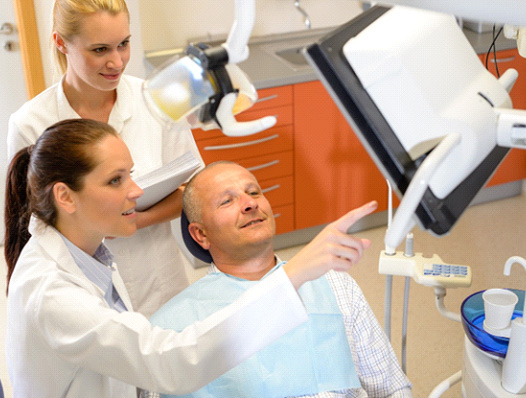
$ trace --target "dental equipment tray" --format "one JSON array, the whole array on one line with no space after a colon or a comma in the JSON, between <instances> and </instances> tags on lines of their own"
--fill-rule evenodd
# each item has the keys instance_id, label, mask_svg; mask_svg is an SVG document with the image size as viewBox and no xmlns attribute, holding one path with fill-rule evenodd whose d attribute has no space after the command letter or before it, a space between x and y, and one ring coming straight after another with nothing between
<instances>
[{"instance_id":1,"label":"dental equipment tray","mask_svg":"<svg viewBox=\"0 0 526 398\"><path fill-rule=\"evenodd\" d=\"M304 54L309 62L317 72L325 87L384 176L391 184L399 196L403 196L417 169L427 154L413 161L400 142L397 136L361 83L342 51L343 45L391 9L386 7L374 6L351 21L323 37L313 44L305 48ZM485 184L509 151L507 148L495 147L476 168L473 172L464 179L451 193L441 200L428 188L420 202L416 211L416 215L421 227L439 235L448 233L478 192Z\"/></svg>"}]
</instances>

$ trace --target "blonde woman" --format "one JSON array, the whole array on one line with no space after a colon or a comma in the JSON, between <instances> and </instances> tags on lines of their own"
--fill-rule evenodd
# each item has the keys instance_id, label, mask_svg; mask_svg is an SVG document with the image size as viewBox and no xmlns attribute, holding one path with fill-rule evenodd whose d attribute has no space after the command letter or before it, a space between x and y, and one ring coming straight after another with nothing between
<instances>
[{"instance_id":1,"label":"blonde woman","mask_svg":"<svg viewBox=\"0 0 526 398\"><path fill-rule=\"evenodd\" d=\"M34 143L45 128L61 120L75 118L87 118L108 123L116 130L129 148L135 163L134 177L138 177L159 167L189 150L201 159L191 132L186 125L171 123L163 124L151 115L143 99L141 88L142 80L125 74L125 70L130 56L130 35L128 10L124 0L55 0L53 12L53 51L56 62L63 74L62 80L25 104L10 117L8 135L8 158L12 158L18 150ZM148 210L137 213L137 233L131 237L108 239L106 243L116 257L116 261L121 265L121 274L128 290L134 308L148 317L165 302L188 285L184 264L188 261L179 248L169 221L180 216L182 188Z\"/></svg>"}]
</instances>

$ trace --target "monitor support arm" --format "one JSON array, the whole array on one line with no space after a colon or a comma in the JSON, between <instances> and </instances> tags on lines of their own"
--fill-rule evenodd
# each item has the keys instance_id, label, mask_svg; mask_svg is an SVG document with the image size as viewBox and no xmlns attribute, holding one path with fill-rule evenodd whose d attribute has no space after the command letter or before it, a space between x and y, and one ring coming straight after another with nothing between
<instances>
[{"instance_id":1,"label":"monitor support arm","mask_svg":"<svg viewBox=\"0 0 526 398\"><path fill-rule=\"evenodd\" d=\"M442 162L450 153L460 141L460 134L453 133L446 136L426 158L420 166L408 187L395 214L393 220L386 233L385 240L385 251L387 255L395 254L397 246L400 244L410 230L414 227L415 223L412 217L416 209L428 187L431 179L440 166Z\"/></svg>"},{"instance_id":2,"label":"monitor support arm","mask_svg":"<svg viewBox=\"0 0 526 398\"><path fill-rule=\"evenodd\" d=\"M504 147L526 149L526 112L523 110L510 109L504 108L505 109L499 108L494 110L499 114L497 128L497 144Z\"/></svg>"}]
</instances>

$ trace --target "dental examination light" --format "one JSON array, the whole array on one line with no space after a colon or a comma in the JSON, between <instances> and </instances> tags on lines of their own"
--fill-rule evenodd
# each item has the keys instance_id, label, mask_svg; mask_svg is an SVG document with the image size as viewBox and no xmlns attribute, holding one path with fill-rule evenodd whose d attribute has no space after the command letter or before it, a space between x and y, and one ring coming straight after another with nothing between
<instances>
[{"instance_id":1,"label":"dental examination light","mask_svg":"<svg viewBox=\"0 0 526 398\"><path fill-rule=\"evenodd\" d=\"M256 120L245 122L237 122L235 115L251 107L257 99L257 92L247 76L236 64L248 58L249 50L247 45L255 20L255 0L236 0L235 20L226 42L219 46L211 48L203 44L192 44L187 47L185 56L176 55L158 68L144 81L143 93L152 112L163 120L167 118L177 121L186 119L192 128L207 130L220 128L226 136L243 136L256 133L271 127L276 123L275 117L269 116Z\"/></svg>"},{"instance_id":2,"label":"dental examination light","mask_svg":"<svg viewBox=\"0 0 526 398\"><path fill-rule=\"evenodd\" d=\"M511 147L526 147L526 112L511 109L510 91L518 75L515 70L508 70L498 80L485 69L453 16L432 11L400 6L391 7L374 6L305 49L305 55L376 164L401 198L401 203L385 236L386 254L394 254L397 247L415 224L437 236L447 234L455 224L477 193L490 178Z\"/></svg>"}]
</instances>

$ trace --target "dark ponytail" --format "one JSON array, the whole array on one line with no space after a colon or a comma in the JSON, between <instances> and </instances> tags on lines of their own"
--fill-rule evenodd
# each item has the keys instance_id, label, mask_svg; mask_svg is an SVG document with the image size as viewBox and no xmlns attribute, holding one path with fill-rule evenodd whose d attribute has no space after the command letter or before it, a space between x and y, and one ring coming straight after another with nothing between
<instances>
[{"instance_id":1,"label":"dark ponytail","mask_svg":"<svg viewBox=\"0 0 526 398\"><path fill-rule=\"evenodd\" d=\"M5 226L5 232L4 251L7 268L7 294L9 287L9 282L20 253L30 237L28 230L30 216L29 203L27 184L27 174L32 146L20 150L13 158L8 168L5 195L5 210L4 214Z\"/></svg>"},{"instance_id":2,"label":"dark ponytail","mask_svg":"<svg viewBox=\"0 0 526 398\"><path fill-rule=\"evenodd\" d=\"M59 122L46 129L34 145L19 151L10 163L7 176L5 210L4 216L6 229L5 234L4 252L8 269L7 280L8 292L10 279L22 250L30 237L28 230L31 214L50 226L55 226L58 216L53 193L53 187L58 182L64 182L72 191L81 191L84 184L84 177L96 167L97 161L92 147L109 135L118 137L116 131L108 124L87 119L72 119Z\"/></svg>"}]
</instances>

